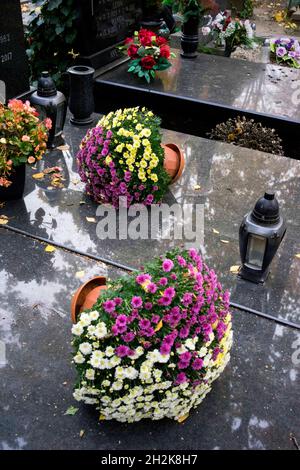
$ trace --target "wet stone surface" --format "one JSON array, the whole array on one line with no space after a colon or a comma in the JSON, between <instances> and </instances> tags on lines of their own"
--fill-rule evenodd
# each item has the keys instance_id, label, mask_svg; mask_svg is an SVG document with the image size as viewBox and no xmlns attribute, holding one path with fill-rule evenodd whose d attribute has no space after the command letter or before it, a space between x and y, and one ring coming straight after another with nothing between
<instances>
[{"instance_id":1,"label":"wet stone surface","mask_svg":"<svg viewBox=\"0 0 300 470\"><path fill-rule=\"evenodd\" d=\"M189 60L185 60L180 57L180 50L175 50L177 57L172 59L173 67L160 74L158 79L149 86L127 72L128 64L124 64L100 76L95 82L132 87L138 90L148 91L154 94L164 93L193 101L201 101L228 106L246 111L254 112L283 117L298 121L300 120L300 106L296 96L300 74L298 70L271 64L249 62L212 55L200 54L193 62L193 67ZM287 81L295 93L287 93Z\"/></svg>"},{"instance_id":2,"label":"wet stone surface","mask_svg":"<svg viewBox=\"0 0 300 470\"><path fill-rule=\"evenodd\" d=\"M0 279L1 296L0 311L0 341L5 344L6 358L0 365L1 400L0 415L0 449L152 449L188 450L197 449L295 449L291 436L299 440L299 362L296 349L300 342L300 334L298 330L284 327L244 312L233 311L234 341L230 363L200 407L182 424L168 420L158 422L142 421L133 425L99 421L94 408L76 403L71 396L75 377L74 369L71 363L71 342L69 307L70 296L82 281L95 274L104 274L114 278L124 273L59 249L52 253L45 253L45 245L1 228ZM64 415L69 406L79 407L78 412L73 416ZM78 280L75 275L78 270L85 270L85 278ZM80 431L84 431L84 437L80 437Z\"/></svg>"},{"instance_id":3,"label":"wet stone surface","mask_svg":"<svg viewBox=\"0 0 300 470\"><path fill-rule=\"evenodd\" d=\"M270 155L171 131L164 131L163 142L175 142L184 149L186 157L185 171L179 181L171 186L163 201L169 207L176 203L191 207L194 223L196 211L201 211L197 205L204 205L204 238L203 255L208 264L216 270L221 280L232 292L232 301L300 324L300 259L295 256L300 250L299 234L300 224L299 204L300 196L300 161ZM54 150L33 170L28 168L24 199L7 203L0 213L9 216L9 226L15 227L35 236L42 237L113 263L120 263L129 267L138 268L155 255L162 254L172 246L182 244L182 240L175 240L171 230L171 239L163 239L167 234L165 226L160 223L159 230L154 232L154 239L120 240L118 234L116 239L100 239L98 224L105 214L102 206L102 215L96 212L98 206L83 193L84 187L77 174L75 156L86 129L80 129L67 125L65 131L68 150ZM232 265L239 265L238 230L244 214L252 209L255 202L269 188L273 188L276 192L288 225L287 234L273 263L270 276L263 287L239 279L229 271ZM53 165L62 166L64 179L62 189L49 188L49 179L34 180L31 175ZM200 232L189 234L188 229L191 225L191 217L186 218L183 228L183 241L200 247ZM178 228L178 219L175 215L175 224ZM152 234L146 231L146 238ZM128 217L129 223L135 219ZM117 213L117 229L119 224Z\"/></svg>"}]
</instances>

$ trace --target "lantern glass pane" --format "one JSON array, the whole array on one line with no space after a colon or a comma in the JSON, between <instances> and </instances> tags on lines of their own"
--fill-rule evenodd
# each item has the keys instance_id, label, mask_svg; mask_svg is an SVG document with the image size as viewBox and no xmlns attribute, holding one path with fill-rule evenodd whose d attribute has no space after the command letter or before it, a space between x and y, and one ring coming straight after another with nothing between
<instances>
[{"instance_id":1,"label":"lantern glass pane","mask_svg":"<svg viewBox=\"0 0 300 470\"><path fill-rule=\"evenodd\" d=\"M55 127L55 136L59 136L62 132L63 128L64 114L64 103L61 104L57 106L57 111Z\"/></svg>"},{"instance_id":2,"label":"lantern glass pane","mask_svg":"<svg viewBox=\"0 0 300 470\"><path fill-rule=\"evenodd\" d=\"M245 265L252 269L261 270L263 265L264 258L267 240L267 239L261 236L256 235L252 234L249 234L247 250L246 261Z\"/></svg>"}]
</instances>

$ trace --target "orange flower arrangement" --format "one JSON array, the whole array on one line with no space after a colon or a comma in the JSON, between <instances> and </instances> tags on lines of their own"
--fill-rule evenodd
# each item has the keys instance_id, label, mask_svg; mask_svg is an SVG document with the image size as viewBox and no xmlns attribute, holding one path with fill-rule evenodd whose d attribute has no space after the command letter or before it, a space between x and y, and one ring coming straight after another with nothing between
<instances>
[{"instance_id":1,"label":"orange flower arrangement","mask_svg":"<svg viewBox=\"0 0 300 470\"><path fill-rule=\"evenodd\" d=\"M23 102L17 99L9 100L8 106L0 104L0 186L7 187L11 184L9 177L14 168L24 163L32 164L41 159L46 150L47 145L48 131L52 125L51 120L48 118L41 122L38 120L38 114L35 109L30 105L29 101Z\"/></svg>"}]
</instances>

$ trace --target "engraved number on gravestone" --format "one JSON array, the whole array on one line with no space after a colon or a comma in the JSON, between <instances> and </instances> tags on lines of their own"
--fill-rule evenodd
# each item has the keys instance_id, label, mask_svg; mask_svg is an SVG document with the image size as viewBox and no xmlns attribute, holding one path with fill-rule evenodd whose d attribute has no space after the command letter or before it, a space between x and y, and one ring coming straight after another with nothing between
<instances>
[{"instance_id":1,"label":"engraved number on gravestone","mask_svg":"<svg viewBox=\"0 0 300 470\"><path fill-rule=\"evenodd\" d=\"M0 55L0 62L3 63L10 61L13 59L13 52L8 50ZM11 41L11 36L8 32L7 34L0 34L0 45L3 46L9 46L9 44Z\"/></svg>"}]
</instances>

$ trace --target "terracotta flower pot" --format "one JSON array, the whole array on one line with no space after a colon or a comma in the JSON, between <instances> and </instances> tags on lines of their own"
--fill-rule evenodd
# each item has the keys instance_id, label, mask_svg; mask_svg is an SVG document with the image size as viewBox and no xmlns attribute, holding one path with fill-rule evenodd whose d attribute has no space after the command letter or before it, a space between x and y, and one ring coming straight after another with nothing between
<instances>
[{"instance_id":1,"label":"terracotta flower pot","mask_svg":"<svg viewBox=\"0 0 300 470\"><path fill-rule=\"evenodd\" d=\"M102 290L107 290L106 281L106 277L102 276L98 276L91 279L77 289L71 300L71 318L73 323L76 323L78 319L78 315L83 311L87 309L91 309L95 304L99 297Z\"/></svg>"},{"instance_id":2,"label":"terracotta flower pot","mask_svg":"<svg viewBox=\"0 0 300 470\"><path fill-rule=\"evenodd\" d=\"M180 177L183 171L185 163L184 154L177 145L172 143L162 144L163 150L164 148L165 154L164 167L172 179L171 184L175 183Z\"/></svg>"}]
</instances>

